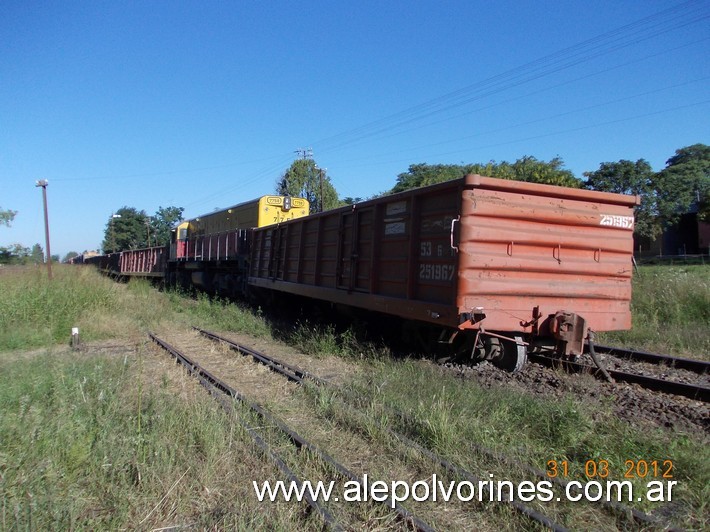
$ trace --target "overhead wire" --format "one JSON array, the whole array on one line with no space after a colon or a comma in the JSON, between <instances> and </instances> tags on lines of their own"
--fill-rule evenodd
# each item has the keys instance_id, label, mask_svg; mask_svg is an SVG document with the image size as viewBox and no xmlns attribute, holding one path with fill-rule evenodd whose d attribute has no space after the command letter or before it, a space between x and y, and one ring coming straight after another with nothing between
<instances>
[{"instance_id":1,"label":"overhead wire","mask_svg":"<svg viewBox=\"0 0 710 532\"><path fill-rule=\"evenodd\" d=\"M593 72L571 79L522 94L462 112L435 120L422 123L408 128L404 130L394 131L376 136L381 140L394 137L403 133L437 125L453 120L460 119L467 116L537 95L544 93L548 91L598 76L639 62L683 49L697 44L704 41L710 40L710 36L705 38L696 40L664 51L644 56L622 63ZM348 146L357 145L369 140L369 136L348 143ZM526 124L519 124L509 127L517 127ZM419 147L407 149L408 152Z\"/></svg>"},{"instance_id":2,"label":"overhead wire","mask_svg":"<svg viewBox=\"0 0 710 532\"><path fill-rule=\"evenodd\" d=\"M689 12L687 8L694 9L698 6L699 2L691 0L585 41L531 62L404 110L335 135L310 143L321 153L338 149L362 139L376 136L382 133L467 104L499 93L601 56L698 22L710 18L710 14L702 14L702 9ZM670 17L673 12L685 11ZM688 20L689 15L695 17Z\"/></svg>"},{"instance_id":3,"label":"overhead wire","mask_svg":"<svg viewBox=\"0 0 710 532\"><path fill-rule=\"evenodd\" d=\"M396 135L421 127L427 127L433 123L420 124L425 119L461 108L473 102L489 98L519 86L573 67L596 58L648 40L669 32L710 18L704 11L706 4L701 0L689 0L676 5L511 69L395 113L308 144L315 147L319 155L328 153L370 138ZM294 160L290 152L287 158L284 154L253 161L244 161L192 169L133 174L122 176L107 176L57 179L57 181L80 181L84 180L129 179L182 174L217 170L265 161L278 161L228 186L191 202L185 207L191 207L205 203L224 194L256 182L277 171L281 171ZM513 98L505 101L521 99L550 89L546 88ZM588 74L579 78L553 86L559 86L583 79L596 74ZM455 116L443 118L433 124L462 116L460 112ZM481 108L465 111L464 116L476 112ZM455 141L451 140L425 146L429 147ZM501 105L500 102L484 108Z\"/></svg>"},{"instance_id":4,"label":"overhead wire","mask_svg":"<svg viewBox=\"0 0 710 532\"><path fill-rule=\"evenodd\" d=\"M619 103L637 99L643 97L705 81L710 80L710 76L699 78L626 96L623 97L569 110L563 112L545 116L531 120L508 125L504 127L477 132L473 134L448 139L435 142L430 142L425 145L414 146L393 152L387 153L403 153L463 141L474 138L534 124L599 108ZM371 154L369 158L372 160L376 155ZM360 159L352 159L354 163ZM346 163L352 161L340 161Z\"/></svg>"},{"instance_id":5,"label":"overhead wire","mask_svg":"<svg viewBox=\"0 0 710 532\"><path fill-rule=\"evenodd\" d=\"M474 150L485 149L534 140L600 127L616 124L662 114L710 104L710 99L692 103L663 109L593 124L589 124L582 126L515 139L483 145L471 146L458 150L428 154L428 157L438 157L452 155L467 152ZM374 163L365 163L355 164L350 167L364 167L374 165L389 163L395 163L407 161L403 159L395 160L381 161Z\"/></svg>"}]
</instances>

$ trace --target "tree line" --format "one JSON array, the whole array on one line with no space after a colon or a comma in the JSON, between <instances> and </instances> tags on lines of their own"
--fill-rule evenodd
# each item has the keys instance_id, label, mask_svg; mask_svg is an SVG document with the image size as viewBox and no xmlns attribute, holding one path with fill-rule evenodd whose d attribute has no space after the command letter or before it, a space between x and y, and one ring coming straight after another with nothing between
<instances>
[{"instance_id":1,"label":"tree line","mask_svg":"<svg viewBox=\"0 0 710 532\"><path fill-rule=\"evenodd\" d=\"M45 260L43 249L40 244L36 244L30 248L18 243L15 243L8 246L0 246L0 264L14 264L18 265L39 264L43 264ZM12 222L18 212L8 209L4 210L0 207L0 226L10 227ZM59 256L53 255L52 260L59 260Z\"/></svg>"},{"instance_id":2,"label":"tree line","mask_svg":"<svg viewBox=\"0 0 710 532\"><path fill-rule=\"evenodd\" d=\"M104 237L101 247L106 254L131 249L139 249L154 246L164 246L169 244L172 228L181 221L184 208L180 207L159 207L154 215L149 217L144 210L139 211L135 208L124 206L111 214L105 226Z\"/></svg>"},{"instance_id":3,"label":"tree line","mask_svg":"<svg viewBox=\"0 0 710 532\"><path fill-rule=\"evenodd\" d=\"M532 156L524 156L511 163L507 161L465 164L413 164L404 172L399 174L392 189L373 197L386 195L459 178L470 173L499 178L561 186L636 195L640 196L641 203L636 210L635 232L640 236L655 238L667 227L676 223L681 215L691 211L697 212L699 220L710 221L710 145L694 144L677 150L666 162L666 167L656 173L645 159L602 162L596 170L583 173L584 179L576 177L558 156L549 161L539 160ZM181 221L184 209L180 207L160 207L152 217L133 207L124 206L112 213L107 220L101 247L104 253L154 246L167 245L170 241L171 230ZM358 202L364 198L340 198L326 170L320 168L311 157L304 157L294 161L278 179L275 188L277 194L303 197L310 202L311 214ZM40 263L44 261L41 246L37 244L29 249L19 244L0 248L0 263ZM0 208L0 226L10 226L18 212ZM76 256L77 252L70 252L64 260Z\"/></svg>"},{"instance_id":4,"label":"tree line","mask_svg":"<svg viewBox=\"0 0 710 532\"><path fill-rule=\"evenodd\" d=\"M570 170L565 169L562 159L558 157L546 162L529 156L522 157L513 163L492 161L482 164L442 165L412 164L407 171L398 175L396 185L387 193L393 193L458 178L470 173L499 178L618 193L639 195L642 201L635 213L636 217L635 232L640 236L655 238L667 227L674 225L683 214L692 211L697 211L699 219L710 222L710 145L696 144L677 150L666 162L666 167L658 172L654 172L650 164L642 158L636 161L624 160L600 163L598 170L584 172L585 179L577 178Z\"/></svg>"}]
</instances>

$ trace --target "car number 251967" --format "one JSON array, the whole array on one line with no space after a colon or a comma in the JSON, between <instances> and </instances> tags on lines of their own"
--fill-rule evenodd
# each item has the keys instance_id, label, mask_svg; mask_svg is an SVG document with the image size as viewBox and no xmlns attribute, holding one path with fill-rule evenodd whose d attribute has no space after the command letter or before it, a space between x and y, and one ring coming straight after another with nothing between
<instances>
[{"instance_id":1,"label":"car number 251967","mask_svg":"<svg viewBox=\"0 0 710 532\"><path fill-rule=\"evenodd\" d=\"M425 263L419 265L419 279L422 280L451 281L453 278L454 270L455 268L453 264L439 264Z\"/></svg>"},{"instance_id":2,"label":"car number 251967","mask_svg":"<svg viewBox=\"0 0 710 532\"><path fill-rule=\"evenodd\" d=\"M609 226L622 228L627 229L633 229L634 223L634 216L607 215L603 214L600 217L600 225L605 226Z\"/></svg>"}]
</instances>

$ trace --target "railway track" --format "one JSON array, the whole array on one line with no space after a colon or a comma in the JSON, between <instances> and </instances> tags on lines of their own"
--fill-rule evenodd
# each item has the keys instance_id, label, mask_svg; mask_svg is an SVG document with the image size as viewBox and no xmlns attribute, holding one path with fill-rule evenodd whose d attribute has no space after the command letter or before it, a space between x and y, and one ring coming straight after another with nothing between
<instances>
[{"instance_id":1,"label":"railway track","mask_svg":"<svg viewBox=\"0 0 710 532\"><path fill-rule=\"evenodd\" d=\"M200 334L216 342L220 342L243 355L251 357L253 361L262 364L274 372L293 382L301 383L309 381L320 387L334 388L331 383L297 366L267 355L254 349L209 331L193 327ZM390 435L407 446L416 450L455 477L477 483L481 479L462 467L447 460L403 434L390 428L384 428ZM551 482L563 488L567 487L567 482L557 478L551 478L542 470L523 464L518 461L474 443L471 447L478 453L509 464L520 469L537 478ZM632 521L641 526L658 526L663 525L659 520L645 513L616 502L601 501L608 511L615 515ZM567 529L551 518L517 501L507 501L513 509L531 521L550 529L558 531ZM369 402L358 397L353 397L352 392L338 391L352 406L358 407ZM408 425L411 421L406 414L392 407L387 407L388 414Z\"/></svg>"},{"instance_id":2,"label":"railway track","mask_svg":"<svg viewBox=\"0 0 710 532\"><path fill-rule=\"evenodd\" d=\"M674 380L667 374L655 375L649 375L645 368L626 364L615 364L622 366L616 369L606 366L605 370L614 381L637 385L652 391L681 396L704 402L710 402L710 388L704 382L684 382L680 380ZM607 346L596 347L595 351L599 354L611 355L603 365L607 366L615 359L653 365L678 371L686 371L697 377L685 376L685 380L702 380L710 368L710 364L700 361L655 354L641 351L629 350ZM591 363L583 363L563 360L542 354L530 354L528 358L533 362L549 367L562 368L570 372L591 374L600 378L604 378L602 371Z\"/></svg>"},{"instance_id":3,"label":"railway track","mask_svg":"<svg viewBox=\"0 0 710 532\"><path fill-rule=\"evenodd\" d=\"M198 379L200 383L220 404L229 414L236 414L231 400L236 400L243 404L266 424L279 429L298 450L305 450L330 467L341 477L359 483L359 479L354 473L257 404L251 402L244 395L195 361L180 350L150 332L148 337L166 351L192 375ZM303 485L303 481L287 463L286 457L268 444L258 428L235 416L240 424L251 437L259 449L268 456L289 481L295 482L299 487ZM308 506L319 514L330 529L337 530L347 530L347 525L340 522L330 509L314 498L305 489L304 494ZM434 532L432 528L399 503L395 502L392 505L402 524L408 528L423 532ZM388 499L382 504L391 504Z\"/></svg>"},{"instance_id":4,"label":"railway track","mask_svg":"<svg viewBox=\"0 0 710 532\"><path fill-rule=\"evenodd\" d=\"M700 374L710 373L710 362L693 359L678 357L674 357L669 355L652 353L640 350L635 350L617 347L594 344L595 351L600 354L605 354L624 359L638 361L667 366L671 368L687 370Z\"/></svg>"},{"instance_id":5,"label":"railway track","mask_svg":"<svg viewBox=\"0 0 710 532\"><path fill-rule=\"evenodd\" d=\"M315 444L310 442L258 404L251 403L245 395L207 369L201 364L178 349L151 333L150 338L168 352L194 376L198 378L202 384L214 396L221 396L227 400L236 399L247 405L264 420L260 425L277 427L301 448L305 448L328 463L331 459L336 465L330 464L342 477L359 482L363 476L355 476L352 470L331 458L328 454ZM306 371L249 349L244 345L239 351L248 355L278 373L278 378L285 377L290 381L301 382L311 380L321 385L327 385L327 381L314 376ZM493 528L485 522L491 518L485 513L477 512L473 504L449 505L445 508L437 504L427 507L432 502L424 502L424 509L435 507L435 514L454 516L460 522L467 522L473 526L489 529ZM479 482L486 483L482 480L463 469L442 459L403 435L398 435L402 445L414 449L438 464L457 479L463 479L480 486ZM565 527L539 512L515 500L507 503L526 521L538 523L546 528L557 531L566 531ZM395 507L401 509L397 513L404 529L424 530L433 530L422 518L419 511L415 513L396 502ZM331 514L324 514L324 508L310 506L321 515L330 528L336 529L343 526L341 522ZM263 452L278 464L287 462L282 456L275 454L270 447ZM292 469L283 469L279 467L288 478L299 480ZM391 500L387 500L382 503L390 507ZM250 426L260 437L258 428ZM383 449L378 449L377 454L383 453ZM211 339L218 340L217 334ZM416 476L408 478L422 478Z\"/></svg>"}]
</instances>

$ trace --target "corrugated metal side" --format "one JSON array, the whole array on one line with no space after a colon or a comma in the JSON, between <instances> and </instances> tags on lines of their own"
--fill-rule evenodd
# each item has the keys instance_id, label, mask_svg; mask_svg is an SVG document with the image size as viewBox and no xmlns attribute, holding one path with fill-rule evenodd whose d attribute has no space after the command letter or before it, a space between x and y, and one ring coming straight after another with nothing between
<instances>
[{"instance_id":1,"label":"corrugated metal side","mask_svg":"<svg viewBox=\"0 0 710 532\"><path fill-rule=\"evenodd\" d=\"M118 274L129 276L143 277L163 277L167 261L168 249L164 246L134 250L124 251L120 253Z\"/></svg>"},{"instance_id":2,"label":"corrugated metal side","mask_svg":"<svg viewBox=\"0 0 710 532\"><path fill-rule=\"evenodd\" d=\"M386 197L265 228L254 229L251 253L249 284L365 308L453 327L458 325L456 301L456 256L451 247L451 222L458 216L463 179Z\"/></svg>"},{"instance_id":3,"label":"corrugated metal side","mask_svg":"<svg viewBox=\"0 0 710 532\"><path fill-rule=\"evenodd\" d=\"M498 180L468 175L463 195L460 235L458 308L461 314L481 306L487 317L481 326L501 330L521 330L520 322L530 321L533 307L538 306L543 317L561 310L582 314L592 329L600 331L630 328L630 306L632 263L633 197Z\"/></svg>"}]
</instances>

